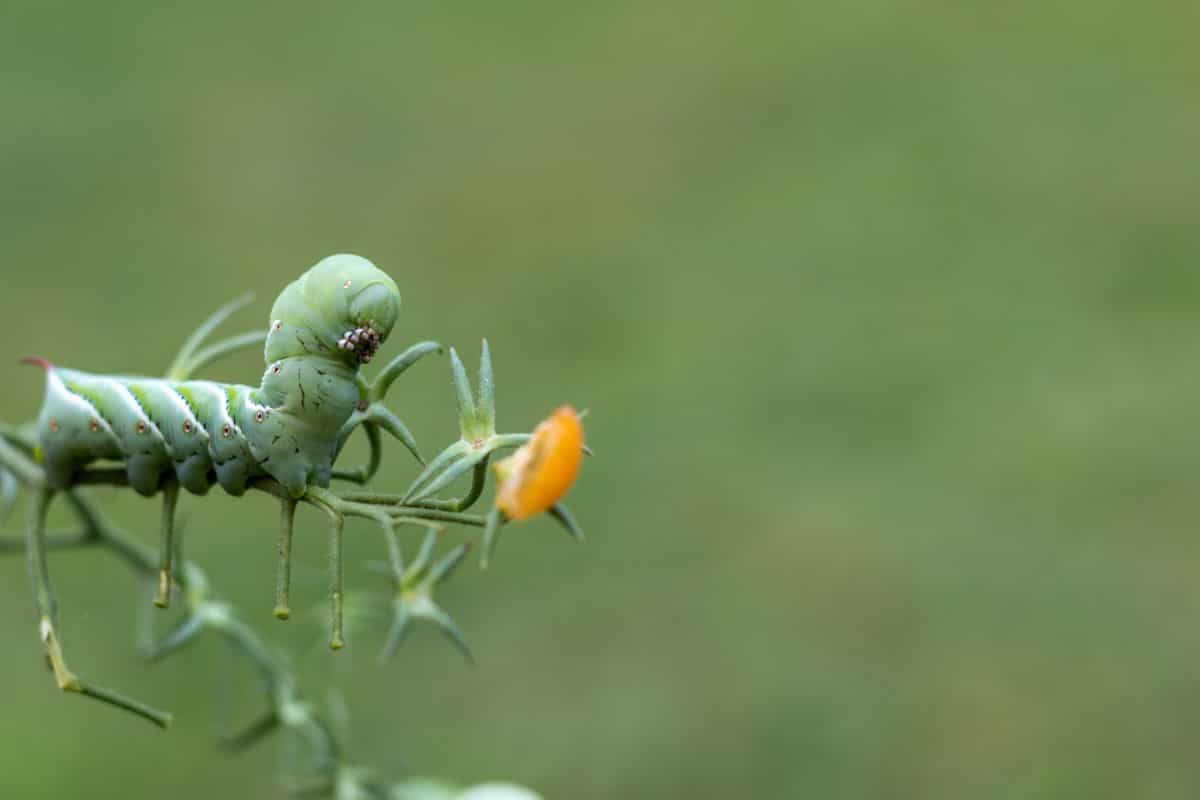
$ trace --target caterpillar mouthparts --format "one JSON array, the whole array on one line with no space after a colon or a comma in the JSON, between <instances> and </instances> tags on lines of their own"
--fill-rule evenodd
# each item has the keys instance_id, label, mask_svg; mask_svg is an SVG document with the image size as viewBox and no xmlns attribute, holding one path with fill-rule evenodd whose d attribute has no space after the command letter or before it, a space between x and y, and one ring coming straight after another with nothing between
<instances>
[{"instance_id":1,"label":"caterpillar mouthparts","mask_svg":"<svg viewBox=\"0 0 1200 800\"><path fill-rule=\"evenodd\" d=\"M337 343L338 348L346 351L355 353L360 364L369 363L377 351L382 342L380 334L379 334L370 323L345 332L343 336Z\"/></svg>"}]
</instances>

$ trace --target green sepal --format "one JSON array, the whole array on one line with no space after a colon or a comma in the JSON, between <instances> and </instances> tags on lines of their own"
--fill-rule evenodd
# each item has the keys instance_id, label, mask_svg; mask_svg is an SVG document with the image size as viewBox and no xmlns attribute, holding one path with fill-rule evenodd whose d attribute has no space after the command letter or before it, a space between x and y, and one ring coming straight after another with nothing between
<instances>
[{"instance_id":1,"label":"green sepal","mask_svg":"<svg viewBox=\"0 0 1200 800\"><path fill-rule=\"evenodd\" d=\"M411 484L404 494L404 503L429 503L432 497L468 471L482 463L498 450L522 445L533 437L529 433L497 434L495 430L495 385L490 348L485 338L482 345L478 382L478 392L473 396L465 368L455 349L450 350L452 376L459 413L460 439L447 447L433 459ZM477 498L481 488L473 484L470 497ZM440 508L450 501L433 500Z\"/></svg>"},{"instance_id":2,"label":"green sepal","mask_svg":"<svg viewBox=\"0 0 1200 800\"><path fill-rule=\"evenodd\" d=\"M471 445L460 439L435 456L412 482L404 494L404 502L408 502L411 497L424 488L440 472L471 451Z\"/></svg>"},{"instance_id":3,"label":"green sepal","mask_svg":"<svg viewBox=\"0 0 1200 800\"><path fill-rule=\"evenodd\" d=\"M476 408L469 380L462 362L455 349L451 347L450 354L453 384L455 389L459 418L460 429L463 439L472 438L472 434L484 432L476 430L477 420ZM483 438L483 436L476 436L473 438Z\"/></svg>"},{"instance_id":4,"label":"green sepal","mask_svg":"<svg viewBox=\"0 0 1200 800\"><path fill-rule=\"evenodd\" d=\"M494 435L495 429L495 398L494 375L488 342L484 339L482 344L478 382L479 386L476 407L476 418L479 426Z\"/></svg>"},{"instance_id":5,"label":"green sepal","mask_svg":"<svg viewBox=\"0 0 1200 800\"><path fill-rule=\"evenodd\" d=\"M448 485L489 456L490 448L481 450L467 451L453 460L425 486L418 491L407 496L407 502L418 502L430 497Z\"/></svg>"},{"instance_id":6,"label":"green sepal","mask_svg":"<svg viewBox=\"0 0 1200 800\"><path fill-rule=\"evenodd\" d=\"M482 536L482 542L480 564L480 569L487 569L492 558L498 542L500 527L508 521L501 508L494 507L486 518Z\"/></svg>"},{"instance_id":7,"label":"green sepal","mask_svg":"<svg viewBox=\"0 0 1200 800\"><path fill-rule=\"evenodd\" d=\"M557 503L549 508L547 513L560 523L570 536L576 540L581 542L585 540L584 532L564 503Z\"/></svg>"},{"instance_id":8,"label":"green sepal","mask_svg":"<svg viewBox=\"0 0 1200 800\"><path fill-rule=\"evenodd\" d=\"M475 665L476 661L462 631L448 614L430 600L428 600L416 609L414 613L431 621L436 624L457 648L469 664Z\"/></svg>"},{"instance_id":9,"label":"green sepal","mask_svg":"<svg viewBox=\"0 0 1200 800\"><path fill-rule=\"evenodd\" d=\"M391 548L390 576L394 587L392 621L380 655L382 661L390 660L407 635L414 621L423 619L436 624L471 664L474 658L462 632L447 613L438 606L434 599L435 589L447 580L465 557L469 549L469 543L461 543L435 562L433 556L441 529L432 527L424 538L417 555L408 566L403 563L398 542L393 536L388 537Z\"/></svg>"}]
</instances>

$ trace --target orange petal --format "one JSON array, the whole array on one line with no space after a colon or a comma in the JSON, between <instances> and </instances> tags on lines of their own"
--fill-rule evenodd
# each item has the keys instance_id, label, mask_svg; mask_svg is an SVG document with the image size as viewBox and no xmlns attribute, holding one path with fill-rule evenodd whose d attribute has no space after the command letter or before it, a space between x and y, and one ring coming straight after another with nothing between
<instances>
[{"instance_id":1,"label":"orange petal","mask_svg":"<svg viewBox=\"0 0 1200 800\"><path fill-rule=\"evenodd\" d=\"M572 406L562 406L536 427L532 439L507 459L496 464L495 469L501 481L496 504L510 519L521 520L545 511L563 498L577 478L583 456L583 431L579 416Z\"/></svg>"}]
</instances>

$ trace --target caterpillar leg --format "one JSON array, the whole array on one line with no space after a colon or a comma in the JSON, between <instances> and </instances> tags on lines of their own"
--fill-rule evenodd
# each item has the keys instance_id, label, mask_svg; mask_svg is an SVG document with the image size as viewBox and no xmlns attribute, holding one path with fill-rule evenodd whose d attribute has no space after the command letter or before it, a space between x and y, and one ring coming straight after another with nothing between
<instances>
[{"instance_id":1,"label":"caterpillar leg","mask_svg":"<svg viewBox=\"0 0 1200 800\"><path fill-rule=\"evenodd\" d=\"M33 583L35 606L39 622L39 634L58 687L63 691L77 693L128 710L164 728L171 722L171 715L111 691L88 683L71 671L67 666L58 630L58 616L57 599L50 582L47 561L46 522L48 509L56 494L55 490L46 488L36 492L26 531L26 549L30 574Z\"/></svg>"},{"instance_id":2,"label":"caterpillar leg","mask_svg":"<svg viewBox=\"0 0 1200 800\"><path fill-rule=\"evenodd\" d=\"M160 563L158 591L154 601L154 605L164 609L169 607L172 579L173 562L175 551L175 521L179 492L179 483L173 479L168 479L162 488L163 498L159 563Z\"/></svg>"}]
</instances>

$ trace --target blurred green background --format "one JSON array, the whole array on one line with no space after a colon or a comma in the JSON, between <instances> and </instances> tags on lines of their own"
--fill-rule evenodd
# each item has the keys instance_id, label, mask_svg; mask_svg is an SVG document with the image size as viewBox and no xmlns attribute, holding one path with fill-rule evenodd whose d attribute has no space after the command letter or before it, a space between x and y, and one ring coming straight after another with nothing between
<instances>
[{"instance_id":1,"label":"blurred green background","mask_svg":"<svg viewBox=\"0 0 1200 800\"><path fill-rule=\"evenodd\" d=\"M8 2L0 10L0 420L31 419L40 400L41 376L15 361L31 351L91 371L162 372L192 324L248 288L259 298L228 331L260 327L278 289L324 255L344 250L368 256L397 278L406 300L389 352L426 337L457 345L472 364L485 334L495 353L501 428L524 431L562 401L589 408L588 437L596 452L570 502L591 536L578 547L545 519L510 530L489 573L464 568L442 594L480 658L472 670L431 630L419 630L387 668L374 663L381 630L356 627L348 652L297 651L299 668L318 699L336 685L353 711L355 757L391 772L522 781L553 797L1191 798L1200 793L1194 742L1200 715L1200 542L1195 534L1200 281L1196 4L1096 2L938 3L494 3L234 4ZM132 650L132 610L149 602L110 557L85 551L54 557L69 655L81 673L177 712L169 735L102 706L58 695L41 663L21 559L0 562L0 797L15 797L262 797L275 795L278 742L232 759L211 747L225 653L212 641L160 666L146 667ZM213 497L186 501L190 552L265 631L294 648L321 629L270 619L276 508L268 499ZM401 381L393 403L431 453L455 435L445 357L420 364ZM323 608L323 526L305 513L295 600ZM372 528L352 527L350 586L380 594L385 586L359 565L383 552ZM110 491L104 506L152 540L157 505ZM262 363L251 353L209 369L208 377L257 383ZM379 485L399 489L415 472L397 446ZM232 704L242 720L256 711L245 676Z\"/></svg>"}]
</instances>

